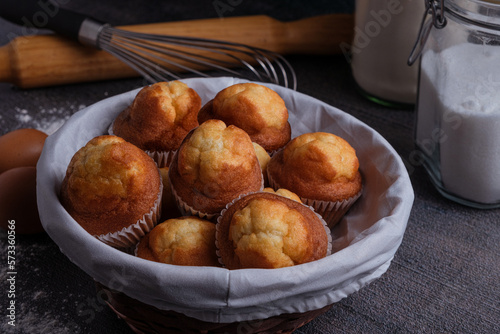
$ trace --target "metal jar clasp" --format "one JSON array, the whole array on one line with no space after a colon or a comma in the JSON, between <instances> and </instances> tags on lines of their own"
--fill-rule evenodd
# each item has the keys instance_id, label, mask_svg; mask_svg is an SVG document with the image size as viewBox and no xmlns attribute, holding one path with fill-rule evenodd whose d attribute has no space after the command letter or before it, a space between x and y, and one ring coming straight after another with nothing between
<instances>
[{"instance_id":1,"label":"metal jar clasp","mask_svg":"<svg viewBox=\"0 0 500 334\"><path fill-rule=\"evenodd\" d=\"M428 0L425 4L426 6L417 38L416 42L411 52L407 63L409 66L413 65L420 56L422 52L431 30L433 26L438 29L443 29L446 25L447 21L444 15L444 0Z\"/></svg>"}]
</instances>

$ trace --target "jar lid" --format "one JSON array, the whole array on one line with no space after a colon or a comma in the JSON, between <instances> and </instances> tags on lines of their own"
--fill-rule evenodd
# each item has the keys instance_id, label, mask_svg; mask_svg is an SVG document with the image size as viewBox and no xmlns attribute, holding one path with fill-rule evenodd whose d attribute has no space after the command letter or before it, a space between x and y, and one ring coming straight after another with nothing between
<instances>
[{"instance_id":1,"label":"jar lid","mask_svg":"<svg viewBox=\"0 0 500 334\"><path fill-rule=\"evenodd\" d=\"M448 0L445 5L446 13L449 13L460 19L489 29L500 30L500 1L494 0Z\"/></svg>"},{"instance_id":2,"label":"jar lid","mask_svg":"<svg viewBox=\"0 0 500 334\"><path fill-rule=\"evenodd\" d=\"M480 27L496 31L495 35L500 34L500 0L425 0L426 7L417 39L408 59L408 65L413 65L420 56L432 28L441 29L445 27L447 22L446 16L452 16L456 19Z\"/></svg>"}]
</instances>

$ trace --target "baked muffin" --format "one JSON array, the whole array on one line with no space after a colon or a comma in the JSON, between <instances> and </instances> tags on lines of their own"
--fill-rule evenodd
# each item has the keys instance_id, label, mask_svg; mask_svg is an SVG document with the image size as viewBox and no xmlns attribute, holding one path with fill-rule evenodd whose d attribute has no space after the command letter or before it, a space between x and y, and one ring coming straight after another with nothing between
<instances>
[{"instance_id":1,"label":"baked muffin","mask_svg":"<svg viewBox=\"0 0 500 334\"><path fill-rule=\"evenodd\" d=\"M188 134L173 159L169 169L169 178L174 196L183 215L198 215L202 218L210 219L215 218L225 206L235 198L243 194L257 191L263 189L263 178L260 166L252 143L247 133L235 126L226 126L221 120L208 120Z\"/></svg>"},{"instance_id":2,"label":"baked muffin","mask_svg":"<svg viewBox=\"0 0 500 334\"><path fill-rule=\"evenodd\" d=\"M273 152L282 147L291 139L291 129L288 119L288 111L283 100L275 91L262 85L251 83L240 83L228 87L222 90L210 101L203 106L198 115L198 120L200 124L209 119L219 119L223 121L228 125L234 125L246 131L252 140L260 145L268 152Z\"/></svg>"},{"instance_id":3,"label":"baked muffin","mask_svg":"<svg viewBox=\"0 0 500 334\"><path fill-rule=\"evenodd\" d=\"M264 184L266 187L269 183L268 184L267 169L267 165L269 162L271 158L269 154L263 147L258 144L254 142L253 141L253 145L259 162L264 179Z\"/></svg>"},{"instance_id":4,"label":"baked muffin","mask_svg":"<svg viewBox=\"0 0 500 334\"><path fill-rule=\"evenodd\" d=\"M87 144L75 153L70 162L60 190L60 197L62 204L68 212L87 232L110 245L118 247L126 247L133 246L147 232L155 225L160 215L162 188L162 184L158 168L154 162L145 152L121 138L114 136L106 135L91 139Z\"/></svg>"},{"instance_id":5,"label":"baked muffin","mask_svg":"<svg viewBox=\"0 0 500 334\"><path fill-rule=\"evenodd\" d=\"M299 196L292 192L286 189L282 189L282 188L275 190L273 188L269 187L265 188L262 190L265 192L273 193L296 201L300 203L302 203L302 202Z\"/></svg>"},{"instance_id":6,"label":"baked muffin","mask_svg":"<svg viewBox=\"0 0 500 334\"><path fill-rule=\"evenodd\" d=\"M112 134L119 136L148 152L153 157L160 167L168 166L170 153L176 150L189 131L198 126L197 116L201 106L201 99L196 91L179 81L159 82L143 88L139 91L131 105L119 114L112 124Z\"/></svg>"},{"instance_id":7,"label":"baked muffin","mask_svg":"<svg viewBox=\"0 0 500 334\"><path fill-rule=\"evenodd\" d=\"M274 189L285 188L297 194L305 204L310 205L326 220L330 227L334 226L361 194L362 188L362 179L359 169L359 162L354 149L347 141L331 133L315 132L301 135L293 139L279 152L272 157L268 165L267 170L270 184Z\"/></svg>"},{"instance_id":8,"label":"baked muffin","mask_svg":"<svg viewBox=\"0 0 500 334\"><path fill-rule=\"evenodd\" d=\"M235 201L224 210L217 223L216 242L219 257L222 264L229 269L254 268L278 268L296 265L320 259L330 254L331 240L330 232L325 223L311 208L291 199L275 194L267 192L257 192L245 196Z\"/></svg>"},{"instance_id":9,"label":"baked muffin","mask_svg":"<svg viewBox=\"0 0 500 334\"><path fill-rule=\"evenodd\" d=\"M197 266L220 266L216 253L215 240L215 224L197 217L181 217L167 220L159 224L140 241L135 252L137 256L152 261L176 265Z\"/></svg>"},{"instance_id":10,"label":"baked muffin","mask_svg":"<svg viewBox=\"0 0 500 334\"><path fill-rule=\"evenodd\" d=\"M163 186L161 212L161 220L163 221L171 218L175 218L181 216L181 214L178 208L174 197L172 193L170 182L168 177L168 173L169 167L163 167L159 169Z\"/></svg>"}]
</instances>

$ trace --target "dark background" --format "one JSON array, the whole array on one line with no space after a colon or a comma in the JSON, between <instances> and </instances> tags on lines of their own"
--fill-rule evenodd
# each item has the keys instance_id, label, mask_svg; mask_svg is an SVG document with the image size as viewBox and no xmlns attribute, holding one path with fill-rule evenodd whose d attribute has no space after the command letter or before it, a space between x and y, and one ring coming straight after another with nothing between
<instances>
[{"instance_id":1,"label":"dark background","mask_svg":"<svg viewBox=\"0 0 500 334\"><path fill-rule=\"evenodd\" d=\"M330 311L298 330L298 334L313 333L500 333L500 226L500 210L478 210L465 207L441 197L432 186L421 166L408 164L409 172L415 192L415 202L404 239L389 269L380 279L333 305ZM0 333L131 333L130 328L98 299L92 279L67 259L47 235L17 236L18 272L16 286L17 316L15 329L7 325L6 311L7 271L6 232L0 234L0 260L1 302ZM114 25L120 25L214 17L266 14L281 20L292 20L315 15L338 12L351 13L354 9L353 1L217 1L96 1L70 0L64 5ZM405 161L409 161L413 146L414 111L410 109L391 109L371 103L359 94L351 77L349 64L343 55L325 56L293 56L286 56L298 74L298 91L312 96L357 117L384 136ZM129 79L23 90L6 83L0 83L0 135L18 128L33 127L51 133L76 111L105 98L142 86L143 79ZM0 19L0 46L9 42L9 35L20 33L19 27ZM223 12L218 6L222 3L230 5Z\"/></svg>"}]
</instances>

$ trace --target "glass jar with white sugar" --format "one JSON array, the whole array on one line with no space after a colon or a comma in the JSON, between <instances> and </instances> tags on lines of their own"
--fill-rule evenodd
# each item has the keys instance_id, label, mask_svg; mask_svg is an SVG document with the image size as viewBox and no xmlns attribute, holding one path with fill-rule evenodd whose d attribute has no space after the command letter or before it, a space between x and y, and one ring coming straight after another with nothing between
<instances>
[{"instance_id":1,"label":"glass jar with white sugar","mask_svg":"<svg viewBox=\"0 0 500 334\"><path fill-rule=\"evenodd\" d=\"M410 59L410 64L420 54L420 70L416 111L415 141L419 159L413 155L413 163L422 161L433 183L442 195L463 204L478 208L493 208L500 207L500 1L459 0L426 1L429 16L423 20L420 38Z\"/></svg>"}]
</instances>

